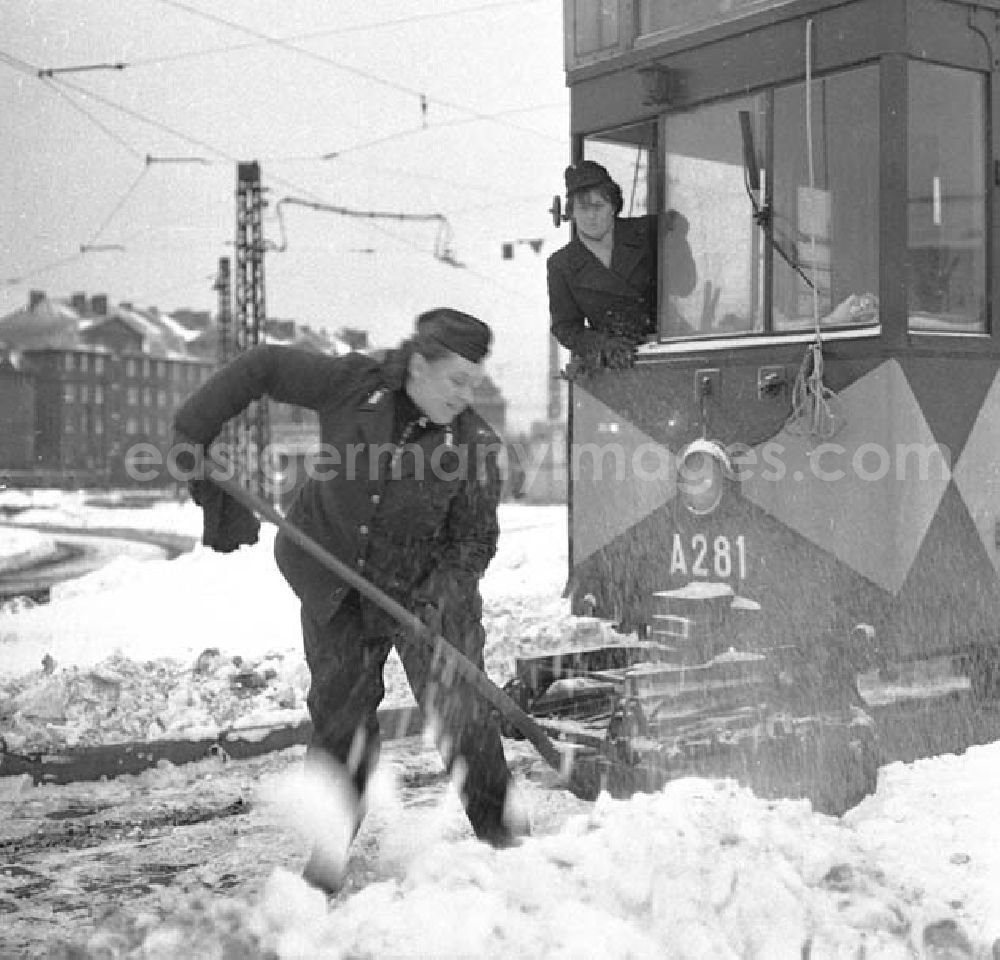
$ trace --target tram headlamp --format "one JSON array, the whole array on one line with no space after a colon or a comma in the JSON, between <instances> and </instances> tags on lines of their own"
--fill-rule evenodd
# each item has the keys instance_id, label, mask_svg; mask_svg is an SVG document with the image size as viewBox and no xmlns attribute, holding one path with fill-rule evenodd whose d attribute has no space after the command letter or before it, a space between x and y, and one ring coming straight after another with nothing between
<instances>
[{"instance_id":1,"label":"tram headlamp","mask_svg":"<svg viewBox=\"0 0 1000 960\"><path fill-rule=\"evenodd\" d=\"M726 478L731 469L729 457L723 447L715 441L699 439L687 445L683 450L678 464L677 479L678 496L685 507L692 513L699 516L708 514L715 510L721 501L724 492Z\"/></svg>"}]
</instances>

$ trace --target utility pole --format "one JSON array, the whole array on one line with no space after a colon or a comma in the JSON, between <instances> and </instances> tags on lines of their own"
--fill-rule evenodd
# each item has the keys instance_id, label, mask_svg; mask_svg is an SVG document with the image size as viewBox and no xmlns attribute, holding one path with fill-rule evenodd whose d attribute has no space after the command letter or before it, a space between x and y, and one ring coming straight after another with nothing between
<instances>
[{"instance_id":1,"label":"utility pole","mask_svg":"<svg viewBox=\"0 0 1000 960\"><path fill-rule=\"evenodd\" d=\"M232 304L232 281L229 257L220 257L214 287L217 294L217 324L218 328L217 351L217 367L222 367L232 359L234 352ZM236 431L234 422L230 420L224 425L219 438L224 445L227 456L233 456L235 451Z\"/></svg>"},{"instance_id":2,"label":"utility pole","mask_svg":"<svg viewBox=\"0 0 1000 960\"><path fill-rule=\"evenodd\" d=\"M232 358L234 350L232 323L233 319L232 314L231 279L230 258L220 256L217 277L214 285L218 298L217 316L218 328L218 350L217 355L218 365L222 366Z\"/></svg>"},{"instance_id":3,"label":"utility pole","mask_svg":"<svg viewBox=\"0 0 1000 960\"><path fill-rule=\"evenodd\" d=\"M235 352L239 353L264 342L266 335L266 313L264 279L263 194L259 162L242 162L237 165L235 264L233 291L234 312L233 327ZM259 495L266 495L267 486L264 453L270 442L268 400L264 398L249 405L236 424L237 464L243 486Z\"/></svg>"}]
</instances>

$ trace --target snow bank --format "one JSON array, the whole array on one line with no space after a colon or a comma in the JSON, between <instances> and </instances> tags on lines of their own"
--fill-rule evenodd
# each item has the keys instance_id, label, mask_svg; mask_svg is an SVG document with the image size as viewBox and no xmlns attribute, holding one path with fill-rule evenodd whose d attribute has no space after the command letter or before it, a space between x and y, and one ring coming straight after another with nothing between
<instances>
[{"instance_id":1,"label":"snow bank","mask_svg":"<svg viewBox=\"0 0 1000 960\"><path fill-rule=\"evenodd\" d=\"M57 545L52 538L30 530L18 530L3 526L0 530L0 574L16 570L38 563L56 555L58 551Z\"/></svg>"},{"instance_id":2,"label":"snow bank","mask_svg":"<svg viewBox=\"0 0 1000 960\"><path fill-rule=\"evenodd\" d=\"M994 927L954 901L955 887L928 890L925 875L898 870L877 825L872 832L813 812L806 801L766 802L730 781L678 780L659 793L616 802L604 794L593 806L536 792L527 799L537 809L559 802L559 822L515 848L500 852L469 839L453 794L436 808L403 806L386 799L369 817L379 821L380 840L371 882L330 902L286 869L273 871L253 901L194 894L166 898L159 917L129 926L119 917L90 939L83 957L97 957L116 931L120 957L181 956L277 957L281 960L328 960L352 957L445 958L456 957L579 960L608 957L665 960L802 960L987 957ZM889 780L881 792L882 803L899 803L898 784ZM1000 749L990 747L981 762L1000 764ZM980 878L998 889L996 874Z\"/></svg>"},{"instance_id":3,"label":"snow bank","mask_svg":"<svg viewBox=\"0 0 1000 960\"><path fill-rule=\"evenodd\" d=\"M298 601L278 572L273 559L274 526L264 523L258 543L224 556L202 547L171 561L119 558L88 575L53 587L51 603L0 611L0 730L14 749L26 750L194 735L204 736L263 715L272 719L283 711L288 722L300 721L309 681L301 644ZM513 676L517 656L626 640L603 621L570 616L562 592L566 561L565 508L504 506L499 551L483 581L486 671L500 684ZM414 702L397 655L392 652L385 674L387 707ZM174 504L163 504L148 513L149 528L169 531ZM71 505L57 508L97 526L105 510ZM217 654L205 662L206 650Z\"/></svg>"},{"instance_id":4,"label":"snow bank","mask_svg":"<svg viewBox=\"0 0 1000 960\"><path fill-rule=\"evenodd\" d=\"M655 795L585 804L564 792L521 781L535 834L519 847L500 852L473 841L453 789L438 803L405 805L389 784L358 838L369 856L364 881L329 904L291 872L278 869L251 900L169 889L157 910L134 915L126 907L52 956L307 958L351 957L746 958L753 960L925 957L986 959L1000 949L1000 819L995 810L1000 784L1000 744L882 770L877 793L839 820L815 814L806 801L763 801L729 781L677 780ZM77 737L115 729L103 698L116 689L138 722L176 730L186 719L216 722L242 698L232 680L244 666L265 682L243 704L263 711L285 680L297 698L303 690L297 603L274 569L267 526L261 544L224 557L201 549L177 560L114 565L57 593L52 603L17 613L0 613L0 668L18 716L34 715L45 735L74 723ZM488 665L495 680L509 676L516 656L561 646L625 640L600 622L571 617L561 594L565 572L565 510L506 505L499 552L483 582ZM11 793L26 800L58 788L33 788L19 779ZM148 772L142 782L187 776L179 770ZM114 781L90 790L126 790ZM254 803L268 804L264 783Z\"/></svg>"}]
</instances>

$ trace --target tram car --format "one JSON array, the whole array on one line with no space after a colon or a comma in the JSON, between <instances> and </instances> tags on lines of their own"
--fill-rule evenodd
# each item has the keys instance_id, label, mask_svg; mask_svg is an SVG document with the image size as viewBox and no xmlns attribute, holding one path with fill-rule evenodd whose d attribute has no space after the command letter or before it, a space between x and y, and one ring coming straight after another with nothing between
<instances>
[{"instance_id":1,"label":"tram car","mask_svg":"<svg viewBox=\"0 0 1000 960\"><path fill-rule=\"evenodd\" d=\"M565 45L574 159L596 159L624 190L623 216L654 215L659 230L656 328L630 369L597 371L569 383L569 590L573 611L614 622L635 644L519 661L515 689L524 704L581 743L597 743L591 720L605 722L600 761L634 770L633 788L690 772L730 773L776 795L808 795L823 809L841 810L871 790L878 764L995 739L1000 611L1000 330L997 317L1000 156L1000 2L941 0L565 0ZM683 297L671 292L674 213L683 214L698 280Z\"/></svg>"}]
</instances>

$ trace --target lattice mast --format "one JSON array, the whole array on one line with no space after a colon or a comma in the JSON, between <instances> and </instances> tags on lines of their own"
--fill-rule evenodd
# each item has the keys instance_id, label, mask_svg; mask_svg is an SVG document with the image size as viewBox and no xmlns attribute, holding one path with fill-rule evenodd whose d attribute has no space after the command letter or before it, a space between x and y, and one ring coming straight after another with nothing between
<instances>
[{"instance_id":1,"label":"lattice mast","mask_svg":"<svg viewBox=\"0 0 1000 960\"><path fill-rule=\"evenodd\" d=\"M235 266L233 282L234 321L233 326L235 352L241 352L264 342L266 337L266 312L264 278L263 194L259 162L241 162L237 168ZM269 445L269 427L268 404L265 398L250 405L238 425L238 448L237 459L243 485L261 495L266 495L267 484L263 453Z\"/></svg>"},{"instance_id":2,"label":"lattice mast","mask_svg":"<svg viewBox=\"0 0 1000 960\"><path fill-rule=\"evenodd\" d=\"M231 360L234 354L231 262L229 257L220 257L214 287L217 294L217 367L221 367ZM230 420L224 426L219 438L225 449L227 457L232 457L236 447L237 430L235 421Z\"/></svg>"},{"instance_id":3,"label":"lattice mast","mask_svg":"<svg viewBox=\"0 0 1000 960\"><path fill-rule=\"evenodd\" d=\"M234 356L231 262L229 257L220 257L214 288L217 293L217 311L218 341L217 362L220 367L228 362Z\"/></svg>"}]
</instances>

